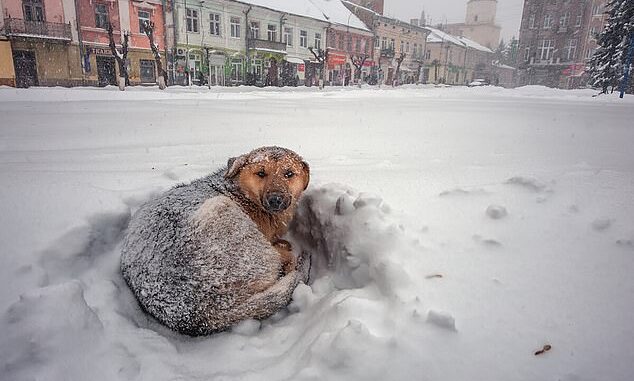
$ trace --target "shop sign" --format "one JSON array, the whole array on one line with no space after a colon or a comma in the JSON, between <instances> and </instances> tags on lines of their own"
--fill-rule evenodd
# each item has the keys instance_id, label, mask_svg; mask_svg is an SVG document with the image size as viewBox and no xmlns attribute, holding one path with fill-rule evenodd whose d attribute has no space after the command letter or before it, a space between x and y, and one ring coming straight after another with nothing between
<instances>
[{"instance_id":1,"label":"shop sign","mask_svg":"<svg viewBox=\"0 0 634 381\"><path fill-rule=\"evenodd\" d=\"M112 55L111 49L108 47L109 48L103 47L88 47L87 51L91 54L100 55Z\"/></svg>"},{"instance_id":2,"label":"shop sign","mask_svg":"<svg viewBox=\"0 0 634 381\"><path fill-rule=\"evenodd\" d=\"M371 60L367 60L365 61L363 66L366 67L370 67L374 66L374 62Z\"/></svg>"}]
</instances>

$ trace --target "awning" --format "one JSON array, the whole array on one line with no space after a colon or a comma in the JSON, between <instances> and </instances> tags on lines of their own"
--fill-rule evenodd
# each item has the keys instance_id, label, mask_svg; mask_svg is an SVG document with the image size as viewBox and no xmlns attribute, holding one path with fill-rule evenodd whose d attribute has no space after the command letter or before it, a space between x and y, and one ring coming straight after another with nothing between
<instances>
[{"instance_id":1,"label":"awning","mask_svg":"<svg viewBox=\"0 0 634 381\"><path fill-rule=\"evenodd\" d=\"M255 48L256 51L266 52L270 53L274 53L286 55L287 53L286 51L280 50L271 49L265 48Z\"/></svg>"},{"instance_id":2,"label":"awning","mask_svg":"<svg viewBox=\"0 0 634 381\"><path fill-rule=\"evenodd\" d=\"M287 62L297 64L303 64L305 63L303 59L302 59L296 57L288 56L284 58Z\"/></svg>"}]
</instances>

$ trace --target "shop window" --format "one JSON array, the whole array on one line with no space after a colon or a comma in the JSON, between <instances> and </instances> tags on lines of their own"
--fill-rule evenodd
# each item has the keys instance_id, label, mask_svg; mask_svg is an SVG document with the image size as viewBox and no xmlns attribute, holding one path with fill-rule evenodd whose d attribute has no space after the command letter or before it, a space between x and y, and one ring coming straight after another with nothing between
<instances>
[{"instance_id":1,"label":"shop window","mask_svg":"<svg viewBox=\"0 0 634 381\"><path fill-rule=\"evenodd\" d=\"M140 62L140 77L142 83L154 83L156 82L155 60L145 60L141 59Z\"/></svg>"}]
</instances>

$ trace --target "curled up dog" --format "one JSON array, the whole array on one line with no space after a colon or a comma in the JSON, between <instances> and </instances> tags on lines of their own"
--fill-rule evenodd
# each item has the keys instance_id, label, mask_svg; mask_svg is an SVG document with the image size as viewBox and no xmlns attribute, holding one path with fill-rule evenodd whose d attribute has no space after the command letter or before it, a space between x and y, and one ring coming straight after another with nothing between
<instances>
[{"instance_id":1,"label":"curled up dog","mask_svg":"<svg viewBox=\"0 0 634 381\"><path fill-rule=\"evenodd\" d=\"M245 319L262 319L270 316L289 303L292 294L299 281L307 281L310 262L302 255L296 259L288 242L282 239L293 216L299 198L308 185L310 177L309 165L295 152L280 147L264 147L228 161L227 167L187 185L180 185L143 205L132 218L123 244L121 262L123 276L143 308L162 323L172 329L188 335L205 335L224 330Z\"/></svg>"}]
</instances>

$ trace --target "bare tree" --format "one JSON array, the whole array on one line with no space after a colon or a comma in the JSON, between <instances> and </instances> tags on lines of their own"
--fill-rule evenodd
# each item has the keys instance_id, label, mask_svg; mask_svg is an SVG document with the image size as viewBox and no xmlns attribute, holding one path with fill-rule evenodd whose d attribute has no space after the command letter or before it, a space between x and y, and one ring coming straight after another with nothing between
<instances>
[{"instance_id":1,"label":"bare tree","mask_svg":"<svg viewBox=\"0 0 634 381\"><path fill-rule=\"evenodd\" d=\"M352 55L351 58L352 63L355 68L355 72L354 77L358 84L361 85L361 72L364 65L368 57L368 56L364 54L362 55Z\"/></svg>"},{"instance_id":2,"label":"bare tree","mask_svg":"<svg viewBox=\"0 0 634 381\"><path fill-rule=\"evenodd\" d=\"M149 40L152 51L155 59L158 76L158 81L159 87L162 91L166 88L168 80L167 73L164 69L162 64L161 55L158 46L154 40L154 28L155 26L153 21L144 21L143 25L143 29L145 33Z\"/></svg>"},{"instance_id":3,"label":"bare tree","mask_svg":"<svg viewBox=\"0 0 634 381\"><path fill-rule=\"evenodd\" d=\"M119 77L118 84L121 91L125 91L125 86L129 85L129 77L126 64L127 60L129 41L129 31L125 31L123 34L123 40L121 43L122 47L120 52L117 50L113 34L113 28L111 23L108 23L108 27L107 29L109 40L109 46L113 55L117 62L119 67Z\"/></svg>"},{"instance_id":4,"label":"bare tree","mask_svg":"<svg viewBox=\"0 0 634 381\"><path fill-rule=\"evenodd\" d=\"M400 68L402 63L406 57L406 53L400 53L398 57L395 58L395 59L397 63L397 68L395 73L395 77L393 81L393 86L397 86L400 82Z\"/></svg>"},{"instance_id":5,"label":"bare tree","mask_svg":"<svg viewBox=\"0 0 634 381\"><path fill-rule=\"evenodd\" d=\"M320 80L319 85L320 89L323 89L324 85L324 74L326 66L326 62L328 61L328 57L329 53L328 49L325 50L319 49L316 52L312 47L308 47L309 51L313 54L315 58L320 65Z\"/></svg>"}]
</instances>

